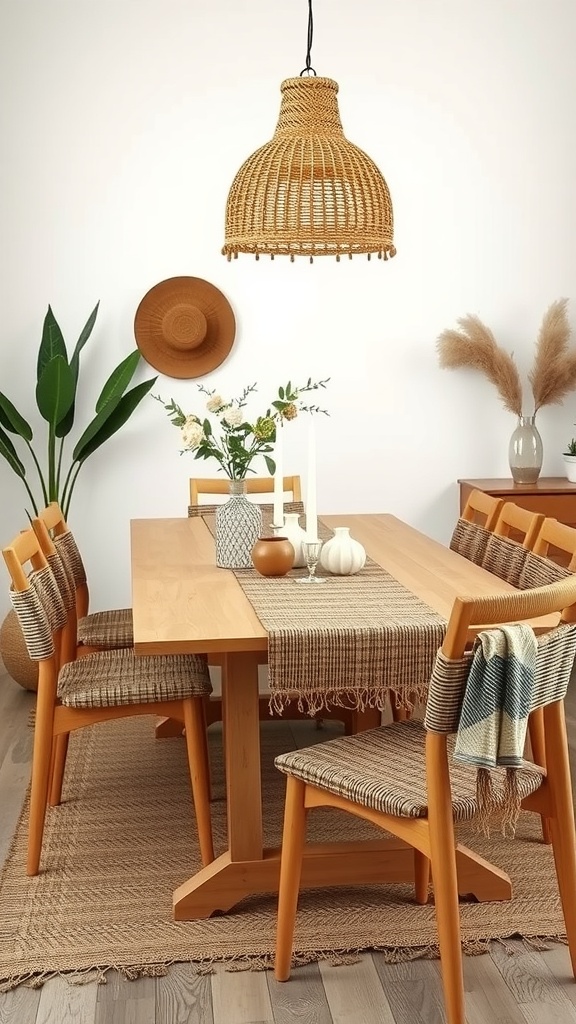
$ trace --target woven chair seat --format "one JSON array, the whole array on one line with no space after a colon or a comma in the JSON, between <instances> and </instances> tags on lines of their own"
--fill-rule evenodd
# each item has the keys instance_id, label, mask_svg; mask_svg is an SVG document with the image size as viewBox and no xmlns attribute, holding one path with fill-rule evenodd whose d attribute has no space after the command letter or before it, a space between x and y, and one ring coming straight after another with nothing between
<instances>
[{"instance_id":1,"label":"woven chair seat","mask_svg":"<svg viewBox=\"0 0 576 1024\"><path fill-rule=\"evenodd\" d=\"M133 647L133 620L131 607L94 612L78 620L77 637L79 643L89 646L113 649Z\"/></svg>"},{"instance_id":2,"label":"woven chair seat","mask_svg":"<svg viewBox=\"0 0 576 1024\"><path fill-rule=\"evenodd\" d=\"M369 808L396 816L414 818L427 817L425 761L425 729L419 721L407 721L344 737L281 755L275 759L275 765L283 773ZM473 818L477 811L476 790L476 767L450 762L454 822L461 822ZM525 762L517 772L518 791L522 799L538 789L544 773L531 763ZM503 788L506 769L499 768L492 771L496 798Z\"/></svg>"},{"instance_id":3,"label":"woven chair seat","mask_svg":"<svg viewBox=\"0 0 576 1024\"><path fill-rule=\"evenodd\" d=\"M207 661L205 655L170 655L136 656L128 649L93 653L65 665L61 669L58 682L58 695L63 705L70 707L108 707L184 699L210 695L212 691Z\"/></svg>"}]
</instances>

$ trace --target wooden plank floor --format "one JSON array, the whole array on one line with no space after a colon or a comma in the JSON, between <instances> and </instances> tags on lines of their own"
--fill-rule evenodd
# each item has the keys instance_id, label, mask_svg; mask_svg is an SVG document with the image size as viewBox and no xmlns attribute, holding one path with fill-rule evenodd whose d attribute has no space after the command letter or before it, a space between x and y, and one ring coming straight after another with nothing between
<instances>
[{"instance_id":1,"label":"wooden plank floor","mask_svg":"<svg viewBox=\"0 0 576 1024\"><path fill-rule=\"evenodd\" d=\"M53 979L38 991L21 987L0 997L0 1024L241 1024L445 1024L438 962L425 960L387 965L380 954L364 954L355 965L335 967L317 963L295 970L289 983L277 984L271 972L228 972L219 964L213 975L197 976L188 965L175 965L166 977L129 982L109 971L107 985L70 986L64 979ZM529 951L519 942L509 942L513 954L495 942L490 955L465 958L467 1024L576 1024L576 983L572 979L566 947L558 946L544 952ZM29 778L32 734L26 724L35 699L0 672L0 862L4 859ZM567 703L569 734L574 765L576 761L576 680ZM296 744L315 740L313 723L294 723Z\"/></svg>"}]
</instances>

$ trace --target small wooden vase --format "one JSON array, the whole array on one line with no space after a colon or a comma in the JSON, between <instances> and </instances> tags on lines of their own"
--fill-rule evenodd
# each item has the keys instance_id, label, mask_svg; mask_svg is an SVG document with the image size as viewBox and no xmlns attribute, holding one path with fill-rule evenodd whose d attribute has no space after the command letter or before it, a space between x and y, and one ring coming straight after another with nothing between
<instances>
[{"instance_id":1,"label":"small wooden vase","mask_svg":"<svg viewBox=\"0 0 576 1024\"><path fill-rule=\"evenodd\" d=\"M275 536L270 538L258 538L252 550L252 561L256 570L263 576L284 576L292 568L295 554L293 545L286 537Z\"/></svg>"}]
</instances>

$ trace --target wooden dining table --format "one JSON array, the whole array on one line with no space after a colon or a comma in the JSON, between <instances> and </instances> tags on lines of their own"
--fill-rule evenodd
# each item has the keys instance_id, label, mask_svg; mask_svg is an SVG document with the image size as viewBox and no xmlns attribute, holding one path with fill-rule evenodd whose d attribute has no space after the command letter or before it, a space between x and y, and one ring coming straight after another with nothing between
<instances>
[{"instance_id":1,"label":"wooden dining table","mask_svg":"<svg viewBox=\"0 0 576 1024\"><path fill-rule=\"evenodd\" d=\"M218 659L222 672L228 847L214 862L181 883L172 896L175 920L206 918L216 911L228 911L248 894L278 891L280 849L264 849L261 780L258 666L267 660L268 636L233 571L216 567L214 538L204 519L200 517L135 519L131 523L131 563L135 654L203 653ZM480 596L514 591L514 587L390 514L323 515L320 520L325 527L348 526L354 538L362 543L371 559L447 621L456 596ZM302 887L383 882L410 882L414 876L413 850L401 841L384 837L373 842L307 845L302 870ZM481 900L510 899L512 888L507 874L459 844L457 854L459 891ZM381 713L374 708L360 716L360 729L379 724ZM558 617L547 616L531 622L537 632L553 627Z\"/></svg>"}]
</instances>

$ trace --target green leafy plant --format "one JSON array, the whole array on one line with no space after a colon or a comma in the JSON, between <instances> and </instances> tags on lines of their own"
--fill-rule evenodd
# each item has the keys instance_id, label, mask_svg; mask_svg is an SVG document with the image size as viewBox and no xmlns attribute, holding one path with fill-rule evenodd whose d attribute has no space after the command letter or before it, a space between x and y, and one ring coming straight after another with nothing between
<instances>
[{"instance_id":1,"label":"green leafy plant","mask_svg":"<svg viewBox=\"0 0 576 1024\"><path fill-rule=\"evenodd\" d=\"M0 392L0 453L23 483L36 514L41 506L57 500L67 518L73 490L80 470L90 455L123 426L156 381L157 376L127 390L140 359L140 352L136 349L116 367L104 385L96 403L94 416L75 445L68 468L64 469L65 441L74 424L81 352L92 333L99 307L99 302L90 315L69 358L62 333L50 306L45 317L37 361L35 397L38 411L47 424L46 455L43 461L33 446L34 436L32 428L6 395ZM36 495L30 483L26 467L8 433L18 436L26 447L38 477Z\"/></svg>"},{"instance_id":2,"label":"green leafy plant","mask_svg":"<svg viewBox=\"0 0 576 1024\"><path fill-rule=\"evenodd\" d=\"M207 396L206 411L216 418L220 436L216 434L207 415L202 418L195 414L186 414L172 398L168 404L158 395L151 396L162 403L172 423L181 430L182 453L192 451L196 459L216 459L224 473L232 480L244 480L249 472L254 472L251 465L256 456L262 454L271 475L275 472L275 462L269 453L274 451L277 425L294 419L300 411L328 414L326 410L302 401L301 395L326 387L329 378L315 383L310 377L305 385L297 387L290 382L278 388L277 396L262 415L248 419L246 408L249 396L258 389L256 384L246 386L238 398L225 399L214 390L208 390L202 385L197 385L199 391Z\"/></svg>"},{"instance_id":3,"label":"green leafy plant","mask_svg":"<svg viewBox=\"0 0 576 1024\"><path fill-rule=\"evenodd\" d=\"M573 437L567 445L567 450L562 454L569 456L576 456L576 439Z\"/></svg>"}]
</instances>

